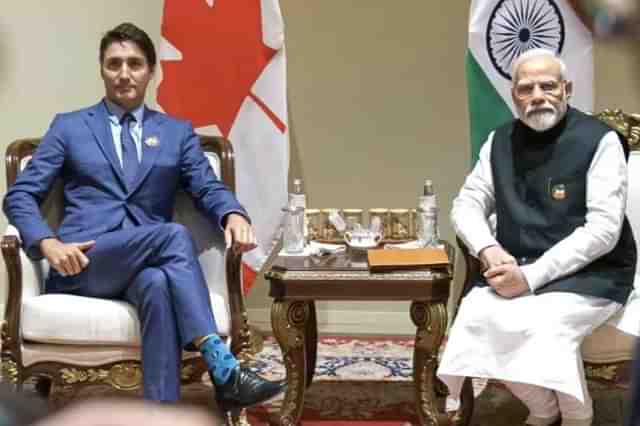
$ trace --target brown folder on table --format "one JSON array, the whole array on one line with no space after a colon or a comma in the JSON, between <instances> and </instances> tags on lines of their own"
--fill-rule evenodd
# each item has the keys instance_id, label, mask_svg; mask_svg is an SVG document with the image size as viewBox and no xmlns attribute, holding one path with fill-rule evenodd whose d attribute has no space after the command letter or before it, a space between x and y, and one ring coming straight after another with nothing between
<instances>
[{"instance_id":1,"label":"brown folder on table","mask_svg":"<svg viewBox=\"0 0 640 426\"><path fill-rule=\"evenodd\" d=\"M371 272L383 272L399 270L409 270L435 268L446 268L449 264L449 260L446 250L439 248L421 248L419 249L388 249L368 250L368 258L369 268Z\"/></svg>"}]
</instances>

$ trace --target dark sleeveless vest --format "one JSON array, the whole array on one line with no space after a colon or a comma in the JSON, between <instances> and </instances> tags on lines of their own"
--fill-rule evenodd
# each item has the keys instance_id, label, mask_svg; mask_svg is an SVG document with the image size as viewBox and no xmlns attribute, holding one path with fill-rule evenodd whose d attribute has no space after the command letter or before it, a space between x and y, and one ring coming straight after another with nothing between
<instances>
[{"instance_id":1,"label":"dark sleeveless vest","mask_svg":"<svg viewBox=\"0 0 640 426\"><path fill-rule=\"evenodd\" d=\"M564 118L550 130L543 132L535 132L519 120L515 120L497 129L492 141L491 162L495 190L497 225L497 241L522 264L533 262L555 244L569 235L578 227L584 224L587 211L586 202L587 173L600 141L611 129L599 120L570 107ZM631 290L634 277L636 260L636 249L630 225L625 215L620 237L614 249L575 273L552 282L536 290L536 294L554 291L563 291L605 298L621 303L625 302ZM620 138L628 158L628 149L624 138Z\"/></svg>"}]
</instances>

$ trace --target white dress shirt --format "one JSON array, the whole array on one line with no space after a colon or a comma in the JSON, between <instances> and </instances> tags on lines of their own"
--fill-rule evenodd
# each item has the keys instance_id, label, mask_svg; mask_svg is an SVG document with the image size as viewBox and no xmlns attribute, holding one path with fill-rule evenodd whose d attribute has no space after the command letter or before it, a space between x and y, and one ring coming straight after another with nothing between
<instances>
[{"instance_id":1,"label":"white dress shirt","mask_svg":"<svg viewBox=\"0 0 640 426\"><path fill-rule=\"evenodd\" d=\"M619 238L626 208L628 179L627 166L622 147L616 133L611 131L602 138L592 160L587 174L586 197L587 210L585 224L577 228L568 236L551 247L534 263L522 266L521 269L532 291L552 281L577 271L614 248ZM467 177L459 194L453 202L451 218L456 233L464 242L475 256L486 247L499 244L495 238L490 219L491 215L495 213L495 195L490 157L493 137L493 131L481 149L479 159L473 170Z\"/></svg>"}]
</instances>

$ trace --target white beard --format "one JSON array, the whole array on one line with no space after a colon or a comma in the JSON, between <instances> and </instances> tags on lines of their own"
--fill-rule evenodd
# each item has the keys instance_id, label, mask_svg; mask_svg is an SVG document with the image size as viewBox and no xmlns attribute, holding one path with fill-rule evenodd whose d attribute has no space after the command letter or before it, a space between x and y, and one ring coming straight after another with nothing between
<instances>
[{"instance_id":1,"label":"white beard","mask_svg":"<svg viewBox=\"0 0 640 426\"><path fill-rule=\"evenodd\" d=\"M524 113L520 113L520 119L529 127L538 132L543 132L555 126L565 114L567 110L567 102L562 102L557 110L552 104L548 103L534 109L529 106Z\"/></svg>"}]
</instances>

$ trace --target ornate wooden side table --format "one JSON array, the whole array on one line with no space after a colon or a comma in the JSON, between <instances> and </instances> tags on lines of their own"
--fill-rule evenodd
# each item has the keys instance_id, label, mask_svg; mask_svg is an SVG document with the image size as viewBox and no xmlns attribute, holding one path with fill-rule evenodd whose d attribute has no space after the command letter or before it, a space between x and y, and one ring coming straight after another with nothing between
<instances>
[{"instance_id":1,"label":"ornate wooden side table","mask_svg":"<svg viewBox=\"0 0 640 426\"><path fill-rule=\"evenodd\" d=\"M271 314L272 328L283 354L288 384L279 419L281 425L297 425L301 416L306 388L311 384L315 369L317 345L316 300L349 301L411 301L410 316L417 328L414 352L413 373L418 418L421 425L439 425L450 424L450 420L436 408L434 390L438 351L445 334L447 322L447 304L452 276L452 265L444 269L381 273L369 273L366 262L352 262L347 254L339 254L328 257L277 257L265 276L270 282L270 295L273 299ZM448 244L449 258L453 260L454 250Z\"/></svg>"}]
</instances>

